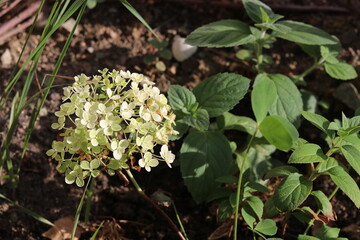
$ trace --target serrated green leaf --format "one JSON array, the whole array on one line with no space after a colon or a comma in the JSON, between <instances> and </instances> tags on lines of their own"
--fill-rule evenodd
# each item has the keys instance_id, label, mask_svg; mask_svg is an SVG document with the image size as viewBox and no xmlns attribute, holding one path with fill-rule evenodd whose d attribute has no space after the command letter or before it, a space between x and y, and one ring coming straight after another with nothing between
<instances>
[{"instance_id":1,"label":"serrated green leaf","mask_svg":"<svg viewBox=\"0 0 360 240\"><path fill-rule=\"evenodd\" d=\"M307 120L313 124L316 127L328 135L329 135L328 130L327 130L329 126L330 122L327 119L320 115L314 113L303 111L301 111L301 115Z\"/></svg>"},{"instance_id":2,"label":"serrated green leaf","mask_svg":"<svg viewBox=\"0 0 360 240\"><path fill-rule=\"evenodd\" d=\"M199 130L207 130L209 126L210 122L209 116L208 112L204 109L199 109L194 113L193 113L189 116L185 116L182 120L187 124Z\"/></svg>"},{"instance_id":3,"label":"serrated green leaf","mask_svg":"<svg viewBox=\"0 0 360 240\"><path fill-rule=\"evenodd\" d=\"M318 190L319 191L313 191L311 194L314 196L318 207L323 213L326 217L333 221L336 220L334 214L332 206L328 198L323 192Z\"/></svg>"},{"instance_id":4,"label":"serrated green leaf","mask_svg":"<svg viewBox=\"0 0 360 240\"><path fill-rule=\"evenodd\" d=\"M266 74L259 74L256 78L253 86L253 90L251 94L251 103L254 114L258 124L262 123L261 122L266 116L270 108L276 99L277 97L277 89L273 81L272 81L268 78Z\"/></svg>"},{"instance_id":5,"label":"serrated green leaf","mask_svg":"<svg viewBox=\"0 0 360 240\"><path fill-rule=\"evenodd\" d=\"M275 192L274 197L274 203L277 208L282 211L293 210L299 206L303 201L305 201L308 196L311 192L312 188L312 182L308 180L302 175L298 173L292 173L283 180L278 187Z\"/></svg>"},{"instance_id":6,"label":"serrated green leaf","mask_svg":"<svg viewBox=\"0 0 360 240\"><path fill-rule=\"evenodd\" d=\"M269 219L263 219L256 225L255 230L263 234L271 236L275 235L277 231L277 227L275 222L273 220Z\"/></svg>"},{"instance_id":7,"label":"serrated green leaf","mask_svg":"<svg viewBox=\"0 0 360 240\"><path fill-rule=\"evenodd\" d=\"M360 206L360 192L359 188L353 178L345 171L343 167L337 166L334 167L329 169L328 172L331 178L338 187L353 201L357 208L359 208Z\"/></svg>"},{"instance_id":8,"label":"serrated green leaf","mask_svg":"<svg viewBox=\"0 0 360 240\"><path fill-rule=\"evenodd\" d=\"M173 85L169 87L168 95L169 103L173 109L173 110L177 111L175 110L186 112L190 112L191 108L196 102L196 98L194 94L191 91L184 87L177 85Z\"/></svg>"},{"instance_id":9,"label":"serrated green leaf","mask_svg":"<svg viewBox=\"0 0 360 240\"><path fill-rule=\"evenodd\" d=\"M315 236L323 240L326 240L335 239L339 236L340 230L339 228L333 228L329 227L326 225L322 225L320 229L316 232Z\"/></svg>"},{"instance_id":10,"label":"serrated green leaf","mask_svg":"<svg viewBox=\"0 0 360 240\"><path fill-rule=\"evenodd\" d=\"M277 92L277 98L269 110L270 115L277 115L286 118L293 124L297 127L300 125L300 113L303 109L303 104L301 94L295 84L289 78L284 75L278 74L269 74L268 76L275 84Z\"/></svg>"},{"instance_id":11,"label":"serrated green leaf","mask_svg":"<svg viewBox=\"0 0 360 240\"><path fill-rule=\"evenodd\" d=\"M259 23L268 22L272 23L281 18L283 17L274 13L269 6L258 0L242 0L243 4L248 15L254 22Z\"/></svg>"},{"instance_id":12,"label":"serrated green leaf","mask_svg":"<svg viewBox=\"0 0 360 240\"><path fill-rule=\"evenodd\" d=\"M229 169L232 164L232 153L228 141L224 135L219 132L200 132L196 131L190 133L184 140L180 152L180 168L185 184L195 200L198 201L204 201L216 188L219 184L216 180L216 178L227 174Z\"/></svg>"},{"instance_id":13,"label":"serrated green leaf","mask_svg":"<svg viewBox=\"0 0 360 240\"><path fill-rule=\"evenodd\" d=\"M360 151L353 146L351 145L343 145L341 148L341 152L354 170L360 175Z\"/></svg>"},{"instance_id":14,"label":"serrated green leaf","mask_svg":"<svg viewBox=\"0 0 360 240\"><path fill-rule=\"evenodd\" d=\"M267 179L269 179L275 177L287 176L293 173L298 173L298 169L292 166L288 166L284 165L285 166L280 166L272 169L266 174L264 178Z\"/></svg>"},{"instance_id":15,"label":"serrated green leaf","mask_svg":"<svg viewBox=\"0 0 360 240\"><path fill-rule=\"evenodd\" d=\"M291 163L298 163L296 164L303 163L310 163L321 162L326 161L327 157L323 152L320 146L319 146L315 144L307 143L297 148L291 155L288 162Z\"/></svg>"},{"instance_id":16,"label":"serrated green leaf","mask_svg":"<svg viewBox=\"0 0 360 240\"><path fill-rule=\"evenodd\" d=\"M257 217L257 219L261 220L262 219L263 211L264 204L263 203L258 197L254 196L251 196L246 199L247 204L248 204L252 209L255 213Z\"/></svg>"},{"instance_id":17,"label":"serrated green leaf","mask_svg":"<svg viewBox=\"0 0 360 240\"><path fill-rule=\"evenodd\" d=\"M219 116L224 113L232 109L244 96L246 94L249 87L250 80L238 74L230 73L220 73L206 79L203 81L193 89L193 94L195 95L200 107L207 110L210 117L214 117Z\"/></svg>"},{"instance_id":18,"label":"serrated green leaf","mask_svg":"<svg viewBox=\"0 0 360 240\"><path fill-rule=\"evenodd\" d=\"M327 63L336 64L340 61L331 53L329 48L325 46L320 46L320 51L321 55Z\"/></svg>"},{"instance_id":19,"label":"serrated green leaf","mask_svg":"<svg viewBox=\"0 0 360 240\"><path fill-rule=\"evenodd\" d=\"M300 22L294 21L286 20L284 21L278 21L275 25L283 28L288 27L289 31L285 33L274 30L273 36L277 37L282 38L286 40L302 44L313 45L328 45L337 44L337 41L334 40L333 37L324 31L311 25Z\"/></svg>"},{"instance_id":20,"label":"serrated green leaf","mask_svg":"<svg viewBox=\"0 0 360 240\"><path fill-rule=\"evenodd\" d=\"M262 122L259 127L260 131L269 143L273 144L277 148L281 150L286 151L290 149L297 140L299 135L295 127L286 119L282 117L278 116L267 116Z\"/></svg>"},{"instance_id":21,"label":"serrated green leaf","mask_svg":"<svg viewBox=\"0 0 360 240\"><path fill-rule=\"evenodd\" d=\"M316 57L321 57L320 47L322 46L318 45L311 45L301 44L297 43L302 49L304 52L311 56ZM328 48L330 52L333 56L337 56L339 53L342 47L340 42L336 36L332 36L333 40L337 42L336 44L328 45L321 45Z\"/></svg>"},{"instance_id":22,"label":"serrated green leaf","mask_svg":"<svg viewBox=\"0 0 360 240\"><path fill-rule=\"evenodd\" d=\"M219 218L220 220L224 220L230 217L233 213L233 209L228 199L227 199L223 201L219 204Z\"/></svg>"},{"instance_id":23,"label":"serrated green leaf","mask_svg":"<svg viewBox=\"0 0 360 240\"><path fill-rule=\"evenodd\" d=\"M356 78L358 76L356 71L354 67L351 65L344 62L339 62L335 64L329 63L328 62L324 64L326 73L330 75L332 77L339 80L348 80Z\"/></svg>"},{"instance_id":24,"label":"serrated green leaf","mask_svg":"<svg viewBox=\"0 0 360 240\"><path fill-rule=\"evenodd\" d=\"M241 214L246 223L248 224L251 229L255 228L254 227L254 224L256 220L256 214L253 210L249 205L245 205L241 210Z\"/></svg>"},{"instance_id":25,"label":"serrated green leaf","mask_svg":"<svg viewBox=\"0 0 360 240\"><path fill-rule=\"evenodd\" d=\"M342 144L345 145L351 145L357 149L359 152L360 150L360 135L358 134L354 134L347 136L343 138L343 140Z\"/></svg>"},{"instance_id":26,"label":"serrated green leaf","mask_svg":"<svg viewBox=\"0 0 360 240\"><path fill-rule=\"evenodd\" d=\"M224 114L218 117L217 118L217 124L219 129L224 130L236 130L248 133L249 135L253 135L257 129L257 125L255 121L251 118L242 116L237 116L231 113L227 112L224 113ZM260 137L262 136L260 132L261 131L257 131L255 137Z\"/></svg>"},{"instance_id":27,"label":"serrated green leaf","mask_svg":"<svg viewBox=\"0 0 360 240\"><path fill-rule=\"evenodd\" d=\"M215 22L210 23L206 25L200 27L195 30L188 35L184 43L195 46L204 47L230 47L242 45L250 42L254 41L254 37L251 33L249 26L245 23L238 20L228 19L230 20L223 20Z\"/></svg>"},{"instance_id":28,"label":"serrated green leaf","mask_svg":"<svg viewBox=\"0 0 360 240\"><path fill-rule=\"evenodd\" d=\"M344 129L339 129L337 133L338 133L339 136L344 137L357 133L360 131L360 126L353 126L355 127L351 127Z\"/></svg>"},{"instance_id":29,"label":"serrated green leaf","mask_svg":"<svg viewBox=\"0 0 360 240\"><path fill-rule=\"evenodd\" d=\"M351 127L360 126L360 116L356 116L348 120L349 127Z\"/></svg>"},{"instance_id":30,"label":"serrated green leaf","mask_svg":"<svg viewBox=\"0 0 360 240\"><path fill-rule=\"evenodd\" d=\"M319 163L318 171L321 172L325 172L332 168L337 166L341 166L341 165L335 158L329 157L326 161Z\"/></svg>"}]
</instances>

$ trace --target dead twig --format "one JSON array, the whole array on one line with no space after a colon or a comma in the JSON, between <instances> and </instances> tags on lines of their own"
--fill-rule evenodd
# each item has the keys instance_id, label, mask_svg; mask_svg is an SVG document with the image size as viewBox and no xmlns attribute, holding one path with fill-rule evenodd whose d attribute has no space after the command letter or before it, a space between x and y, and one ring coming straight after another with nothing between
<instances>
[{"instance_id":1,"label":"dead twig","mask_svg":"<svg viewBox=\"0 0 360 240\"><path fill-rule=\"evenodd\" d=\"M7 13L21 2L21 0L14 0L11 4L3 8L5 9L1 10L0 14L0 18L1 17ZM6 4L4 3L3 3L4 5ZM2 5L1 7L3 7Z\"/></svg>"}]
</instances>

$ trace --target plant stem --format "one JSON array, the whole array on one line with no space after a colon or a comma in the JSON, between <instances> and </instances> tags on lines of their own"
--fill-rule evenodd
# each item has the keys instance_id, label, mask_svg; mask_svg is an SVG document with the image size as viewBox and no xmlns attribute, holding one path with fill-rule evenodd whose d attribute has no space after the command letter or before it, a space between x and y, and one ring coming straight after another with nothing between
<instances>
[{"instance_id":1,"label":"plant stem","mask_svg":"<svg viewBox=\"0 0 360 240\"><path fill-rule=\"evenodd\" d=\"M253 140L256 134L257 130L256 129L253 135L252 135L248 145L245 151L245 155L240 167L240 173L239 173L237 189L236 196L236 202L235 211L234 224L233 239L236 240L237 240L237 234L238 218L240 201L242 201L243 195L243 190L242 186L243 182L242 181L244 172L245 164L247 160L249 151Z\"/></svg>"},{"instance_id":2,"label":"plant stem","mask_svg":"<svg viewBox=\"0 0 360 240\"><path fill-rule=\"evenodd\" d=\"M255 67L258 72L258 73L262 73L263 71L260 66L262 64L263 60L263 56L262 52L263 46L263 41L266 34L266 29L262 29L261 32L260 37L261 38L257 39L255 46L256 61L256 65Z\"/></svg>"},{"instance_id":3,"label":"plant stem","mask_svg":"<svg viewBox=\"0 0 360 240\"><path fill-rule=\"evenodd\" d=\"M315 61L315 62L311 67L306 70L301 74L297 76L294 78L293 79L294 83L297 84L303 84L304 82L303 78L309 74L318 67L322 65L325 61L322 57L319 61Z\"/></svg>"},{"instance_id":4,"label":"plant stem","mask_svg":"<svg viewBox=\"0 0 360 240\"><path fill-rule=\"evenodd\" d=\"M130 179L130 180L134 185L136 189L144 199L152 205L156 210L160 212L160 213L168 222L173 229L178 235L180 239L184 240L188 240L188 239L184 237L184 236L173 221L170 218L157 204L148 197L138 184L136 180L132 174L130 170L131 169L126 169L126 172Z\"/></svg>"},{"instance_id":5,"label":"plant stem","mask_svg":"<svg viewBox=\"0 0 360 240\"><path fill-rule=\"evenodd\" d=\"M187 240L189 240L189 239L184 228L179 215L177 211L177 209L175 205L174 201L172 201L172 205L174 209L176 216L178 222L180 226L180 228L184 236Z\"/></svg>"},{"instance_id":6,"label":"plant stem","mask_svg":"<svg viewBox=\"0 0 360 240\"><path fill-rule=\"evenodd\" d=\"M94 191L93 193L94 185L94 178L91 178L89 189L87 193L86 205L85 210L85 215L84 220L86 224L88 223L90 215L91 209L91 204L93 195Z\"/></svg>"}]
</instances>

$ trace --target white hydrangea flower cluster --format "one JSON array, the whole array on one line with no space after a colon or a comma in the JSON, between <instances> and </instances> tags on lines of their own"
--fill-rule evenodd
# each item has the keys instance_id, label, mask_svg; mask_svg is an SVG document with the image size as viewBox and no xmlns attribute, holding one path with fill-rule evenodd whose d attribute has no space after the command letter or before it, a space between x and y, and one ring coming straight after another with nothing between
<instances>
[{"instance_id":1,"label":"white hydrangea flower cluster","mask_svg":"<svg viewBox=\"0 0 360 240\"><path fill-rule=\"evenodd\" d=\"M97 177L102 169L113 175L116 170L129 168L129 164L133 165L139 157L138 165L150 172L152 167L156 167L160 161L165 161L170 168L175 157L168 148L168 135L173 134L179 134L173 128L175 116L168 104L167 98L158 90L149 79L141 74L125 71L109 71L105 69L100 71L101 75L96 75L91 78L83 74L75 77L74 85L64 88L63 103L55 114L58 118L58 122L51 125L53 129L64 130L62 141L53 141L52 148L45 153L59 162L57 168L60 172L65 173L65 181L69 184L74 182L79 186L84 186L84 179L90 175ZM155 145L162 145L159 156L154 154Z\"/></svg>"}]
</instances>

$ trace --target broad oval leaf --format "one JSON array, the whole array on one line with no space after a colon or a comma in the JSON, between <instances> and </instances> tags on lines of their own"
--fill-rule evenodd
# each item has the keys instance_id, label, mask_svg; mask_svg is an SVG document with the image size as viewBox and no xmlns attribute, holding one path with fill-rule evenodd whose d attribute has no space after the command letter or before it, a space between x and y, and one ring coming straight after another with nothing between
<instances>
[{"instance_id":1,"label":"broad oval leaf","mask_svg":"<svg viewBox=\"0 0 360 240\"><path fill-rule=\"evenodd\" d=\"M263 203L258 197L254 196L251 196L246 199L247 204L251 207L254 212L256 213L257 219L262 219L263 211L264 204Z\"/></svg>"},{"instance_id":2,"label":"broad oval leaf","mask_svg":"<svg viewBox=\"0 0 360 240\"><path fill-rule=\"evenodd\" d=\"M328 135L329 135L328 130L327 130L329 126L330 122L327 119L320 115L314 113L303 111L302 110L301 114L304 118L310 122L319 129Z\"/></svg>"},{"instance_id":3,"label":"broad oval leaf","mask_svg":"<svg viewBox=\"0 0 360 240\"><path fill-rule=\"evenodd\" d=\"M185 116L182 120L187 124L199 130L207 130L209 126L210 122L209 116L208 112L204 109L198 109L196 112L189 116Z\"/></svg>"},{"instance_id":4,"label":"broad oval leaf","mask_svg":"<svg viewBox=\"0 0 360 240\"><path fill-rule=\"evenodd\" d=\"M216 181L217 178L228 174L228 170L232 164L232 153L228 141L224 135L219 132L202 132L196 131L190 133L185 139L180 151L180 168L185 184L195 200L200 202L206 200L209 195L221 184Z\"/></svg>"},{"instance_id":5,"label":"broad oval leaf","mask_svg":"<svg viewBox=\"0 0 360 240\"><path fill-rule=\"evenodd\" d=\"M256 130L256 133L255 137L262 137L260 131L257 131L257 125L255 121L251 118L242 116L238 116L228 112L225 112L225 113L218 117L217 118L217 124L219 129L224 130L236 130L248 133L249 135L253 135Z\"/></svg>"},{"instance_id":6,"label":"broad oval leaf","mask_svg":"<svg viewBox=\"0 0 360 240\"><path fill-rule=\"evenodd\" d=\"M275 235L277 231L277 227L275 222L271 219L263 219L256 225L255 230L261 233L266 235L271 236Z\"/></svg>"},{"instance_id":7,"label":"broad oval leaf","mask_svg":"<svg viewBox=\"0 0 360 240\"><path fill-rule=\"evenodd\" d=\"M331 178L340 189L354 202L357 208L359 208L360 206L360 192L359 188L353 178L345 171L343 167L339 166L335 166L335 167L329 169L328 172Z\"/></svg>"},{"instance_id":8,"label":"broad oval leaf","mask_svg":"<svg viewBox=\"0 0 360 240\"><path fill-rule=\"evenodd\" d=\"M351 65L344 62L339 62L335 64L330 63L326 62L324 66L325 66L325 71L332 77L339 80L348 80L356 78L358 76L356 71L354 67Z\"/></svg>"},{"instance_id":9,"label":"broad oval leaf","mask_svg":"<svg viewBox=\"0 0 360 240\"><path fill-rule=\"evenodd\" d=\"M319 238L311 236L305 235L298 235L298 236L297 240L321 240Z\"/></svg>"},{"instance_id":10,"label":"broad oval leaf","mask_svg":"<svg viewBox=\"0 0 360 240\"><path fill-rule=\"evenodd\" d=\"M251 95L251 103L254 114L258 124L262 123L261 122L266 116L270 108L277 97L277 90L275 85L274 82L269 79L266 74L261 74L256 77L256 78Z\"/></svg>"},{"instance_id":11,"label":"broad oval leaf","mask_svg":"<svg viewBox=\"0 0 360 240\"><path fill-rule=\"evenodd\" d=\"M274 24L282 29L287 29L287 32L274 30L273 35L276 37L282 38L286 40L302 44L313 45L330 45L337 44L333 37L324 31L311 25L296 21L284 20L285 21L280 21Z\"/></svg>"},{"instance_id":12,"label":"broad oval leaf","mask_svg":"<svg viewBox=\"0 0 360 240\"><path fill-rule=\"evenodd\" d=\"M341 147L341 152L345 157L346 159L355 171L360 175L360 151L353 146L351 145L345 145Z\"/></svg>"},{"instance_id":13,"label":"broad oval leaf","mask_svg":"<svg viewBox=\"0 0 360 240\"><path fill-rule=\"evenodd\" d=\"M315 234L318 238L326 240L334 239L338 240L338 237L340 232L340 228L332 228L326 225L322 225L319 230Z\"/></svg>"},{"instance_id":14,"label":"broad oval leaf","mask_svg":"<svg viewBox=\"0 0 360 240\"><path fill-rule=\"evenodd\" d=\"M307 180L304 176L298 173L293 173L286 177L280 184L276 190L274 196L274 203L277 208L282 211L293 210L299 206L300 204L304 202L311 192L312 188L312 181Z\"/></svg>"},{"instance_id":15,"label":"broad oval leaf","mask_svg":"<svg viewBox=\"0 0 360 240\"><path fill-rule=\"evenodd\" d=\"M194 94L191 91L184 87L177 85L173 85L169 87L168 95L169 103L174 110L177 110L182 111L187 110L190 112L191 107L196 103L196 98Z\"/></svg>"},{"instance_id":16,"label":"broad oval leaf","mask_svg":"<svg viewBox=\"0 0 360 240\"><path fill-rule=\"evenodd\" d=\"M210 117L214 117L219 116L224 113L232 109L244 96L246 94L249 87L250 80L238 74L230 73L220 73L206 79L203 81L193 89L193 93L199 103L199 107L206 109L208 112Z\"/></svg>"},{"instance_id":17,"label":"broad oval leaf","mask_svg":"<svg viewBox=\"0 0 360 240\"><path fill-rule=\"evenodd\" d=\"M238 20L229 19L227 20L223 20L210 23L200 27L195 30L188 35L184 43L195 46L204 47L231 47L245 44L254 41L254 37L251 33L249 26L245 23Z\"/></svg>"},{"instance_id":18,"label":"broad oval leaf","mask_svg":"<svg viewBox=\"0 0 360 240\"><path fill-rule=\"evenodd\" d=\"M331 204L328 198L323 192L318 190L319 191L314 191L311 193L315 198L318 207L323 213L323 214L331 220L334 221L336 220L336 215L335 217L334 212Z\"/></svg>"},{"instance_id":19,"label":"broad oval leaf","mask_svg":"<svg viewBox=\"0 0 360 240\"><path fill-rule=\"evenodd\" d=\"M281 150L286 151L290 149L297 140L299 135L295 127L286 119L282 117L278 116L267 116L262 122L259 127L261 132L268 142L272 144L277 148Z\"/></svg>"},{"instance_id":20,"label":"broad oval leaf","mask_svg":"<svg viewBox=\"0 0 360 240\"><path fill-rule=\"evenodd\" d=\"M241 207L241 214L246 223L248 224L251 229L253 229L254 228L254 224L256 220L256 214L253 210L249 205L245 205L242 209Z\"/></svg>"},{"instance_id":21,"label":"broad oval leaf","mask_svg":"<svg viewBox=\"0 0 360 240\"><path fill-rule=\"evenodd\" d=\"M277 92L277 98L271 107L269 111L270 115L278 115L288 119L289 121L297 127L300 125L300 113L303 109L303 104L301 94L296 86L289 78L284 75L280 74L269 74L268 76L275 84Z\"/></svg>"},{"instance_id":22,"label":"broad oval leaf","mask_svg":"<svg viewBox=\"0 0 360 240\"><path fill-rule=\"evenodd\" d=\"M281 212L275 205L274 200L274 196L272 196L265 202L264 209L264 217L268 218L272 218Z\"/></svg>"},{"instance_id":23,"label":"broad oval leaf","mask_svg":"<svg viewBox=\"0 0 360 240\"><path fill-rule=\"evenodd\" d=\"M310 163L321 162L326 161L327 157L323 152L319 146L315 144L307 143L308 144L304 144L297 148L295 150L291 155L288 162L291 163Z\"/></svg>"}]
</instances>

